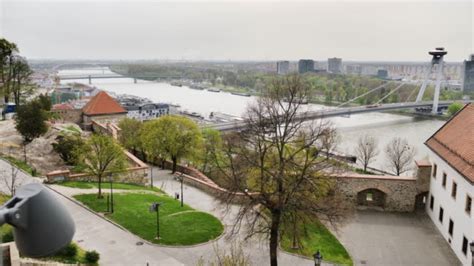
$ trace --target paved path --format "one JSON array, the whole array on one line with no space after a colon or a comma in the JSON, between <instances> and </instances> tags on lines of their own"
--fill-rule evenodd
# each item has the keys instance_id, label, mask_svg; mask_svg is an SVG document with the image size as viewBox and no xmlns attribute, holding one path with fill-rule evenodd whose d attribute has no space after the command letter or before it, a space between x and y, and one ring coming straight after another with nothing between
<instances>
[{"instance_id":1,"label":"paved path","mask_svg":"<svg viewBox=\"0 0 474 266\"><path fill-rule=\"evenodd\" d=\"M226 231L223 237L213 243L198 246L189 248L164 248L175 257L186 262L187 265L194 265L201 257L206 261L216 256L215 247L225 250L229 250L232 242L234 242L241 246L246 254L249 255L252 265L269 265L269 253L267 241L254 239L244 241L242 234L229 238L228 232L238 210L238 206L231 206L228 212L225 212L226 206L222 204L212 196L194 187L184 184L184 202L197 210L208 212L222 220L226 227ZM168 194L173 195L180 192L180 183L174 179L169 170L164 170L154 167L153 172L154 185L160 188ZM307 266L315 264L311 260L305 259L279 252L279 265L300 266Z\"/></svg>"},{"instance_id":2,"label":"paved path","mask_svg":"<svg viewBox=\"0 0 474 266\"><path fill-rule=\"evenodd\" d=\"M352 256L355 265L430 265L434 266L457 265L461 264L447 243L437 230L425 213L414 214L412 213L391 213L372 211L361 211L356 213L355 217L346 225L342 227L339 233L339 238Z\"/></svg>"}]
</instances>

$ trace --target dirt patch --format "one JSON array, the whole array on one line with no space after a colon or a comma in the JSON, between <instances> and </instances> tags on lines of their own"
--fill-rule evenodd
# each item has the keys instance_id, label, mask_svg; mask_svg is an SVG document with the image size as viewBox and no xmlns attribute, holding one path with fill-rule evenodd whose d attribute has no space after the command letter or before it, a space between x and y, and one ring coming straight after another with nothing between
<instances>
[{"instance_id":1,"label":"dirt patch","mask_svg":"<svg viewBox=\"0 0 474 266\"><path fill-rule=\"evenodd\" d=\"M51 126L46 134L34 140L26 146L27 161L29 165L33 166L43 175L51 171L61 169L69 169L64 163L57 153L53 150L52 143L54 143L56 138L61 131L67 130L78 126L73 124L55 124ZM0 153L14 157L23 161L24 158L22 142L22 137L15 129L15 120L8 120L6 121L0 121Z\"/></svg>"}]
</instances>

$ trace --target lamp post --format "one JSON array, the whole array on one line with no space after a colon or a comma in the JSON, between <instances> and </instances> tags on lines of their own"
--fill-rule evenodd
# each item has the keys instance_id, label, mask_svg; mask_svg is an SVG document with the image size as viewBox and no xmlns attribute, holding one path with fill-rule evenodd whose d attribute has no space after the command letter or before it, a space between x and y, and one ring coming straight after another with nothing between
<instances>
[{"instance_id":1,"label":"lamp post","mask_svg":"<svg viewBox=\"0 0 474 266\"><path fill-rule=\"evenodd\" d=\"M150 180L151 188L153 188L153 163L150 168Z\"/></svg>"},{"instance_id":2,"label":"lamp post","mask_svg":"<svg viewBox=\"0 0 474 266\"><path fill-rule=\"evenodd\" d=\"M315 266L320 266L322 261L323 257L318 249L317 251L314 255L313 253L313 256L315 264Z\"/></svg>"},{"instance_id":3,"label":"lamp post","mask_svg":"<svg viewBox=\"0 0 474 266\"><path fill-rule=\"evenodd\" d=\"M471 252L471 265L472 265L474 266L474 242L471 242L469 245Z\"/></svg>"},{"instance_id":4,"label":"lamp post","mask_svg":"<svg viewBox=\"0 0 474 266\"><path fill-rule=\"evenodd\" d=\"M112 213L114 212L114 208L113 193L113 175L111 174L109 175L110 187L110 194L111 192L110 199L110 212Z\"/></svg>"},{"instance_id":5,"label":"lamp post","mask_svg":"<svg viewBox=\"0 0 474 266\"><path fill-rule=\"evenodd\" d=\"M157 227L157 232L156 239L160 239L160 230L159 213L159 208L161 204L162 203L154 202L150 207L150 212L152 212L156 211L157 215L156 225Z\"/></svg>"}]
</instances>

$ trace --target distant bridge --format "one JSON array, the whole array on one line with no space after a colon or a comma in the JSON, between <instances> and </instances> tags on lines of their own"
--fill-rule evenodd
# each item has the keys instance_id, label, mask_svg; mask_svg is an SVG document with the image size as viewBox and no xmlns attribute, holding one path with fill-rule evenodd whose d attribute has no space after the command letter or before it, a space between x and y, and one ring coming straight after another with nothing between
<instances>
[{"instance_id":1,"label":"distant bridge","mask_svg":"<svg viewBox=\"0 0 474 266\"><path fill-rule=\"evenodd\" d=\"M364 106L351 107L341 108L336 108L328 110L308 111L295 116L295 120L300 121L306 121L318 119L356 114L402 109L423 108L428 108L432 107L433 103L432 101L427 101L423 102L413 102L397 103L383 104ZM208 128L212 128L221 131L237 131L244 130L247 126L246 121L235 121L233 122L229 122L216 124L207 126ZM440 101L438 104L438 108L446 108L455 101ZM464 101L464 103L468 103L473 101Z\"/></svg>"},{"instance_id":2,"label":"distant bridge","mask_svg":"<svg viewBox=\"0 0 474 266\"><path fill-rule=\"evenodd\" d=\"M178 76L161 76L157 75L151 76L137 76L131 77L125 76L118 74L96 74L92 75L58 75L57 77L61 80L88 80L89 84L92 84L92 80L95 79L133 79L136 84L138 79L146 80L153 79L165 79L163 78L170 79L178 79L182 77Z\"/></svg>"}]
</instances>

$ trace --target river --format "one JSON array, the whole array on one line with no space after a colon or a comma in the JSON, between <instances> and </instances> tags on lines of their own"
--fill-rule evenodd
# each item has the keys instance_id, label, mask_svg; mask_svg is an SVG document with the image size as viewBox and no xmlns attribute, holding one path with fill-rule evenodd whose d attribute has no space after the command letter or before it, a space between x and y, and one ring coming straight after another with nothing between
<instances>
[{"instance_id":1,"label":"river","mask_svg":"<svg viewBox=\"0 0 474 266\"><path fill-rule=\"evenodd\" d=\"M417 151L415 159L427 158L428 150L424 143L431 135L443 125L444 121L433 119L424 119L402 115L378 112L331 118L330 119L338 129L340 137L340 142L336 150L346 154L353 154L358 138L366 133L377 138L380 151L371 166L379 169L388 170L383 149L392 138L397 137L405 138ZM181 87L172 86L167 83L159 83L140 80L136 83L131 79L122 78L118 79L92 79L92 85L100 89L120 94L129 94L148 98L155 102L163 102L179 104L182 110L197 112L207 117L210 112L220 112L240 116L245 112L246 106L255 101L255 97L243 97L224 92L219 93L192 89L185 86ZM58 75L112 74L109 69L72 69L59 71ZM329 108L322 105L309 104L307 108L312 109ZM63 84L72 82L87 83L87 80L64 80Z\"/></svg>"}]
</instances>

